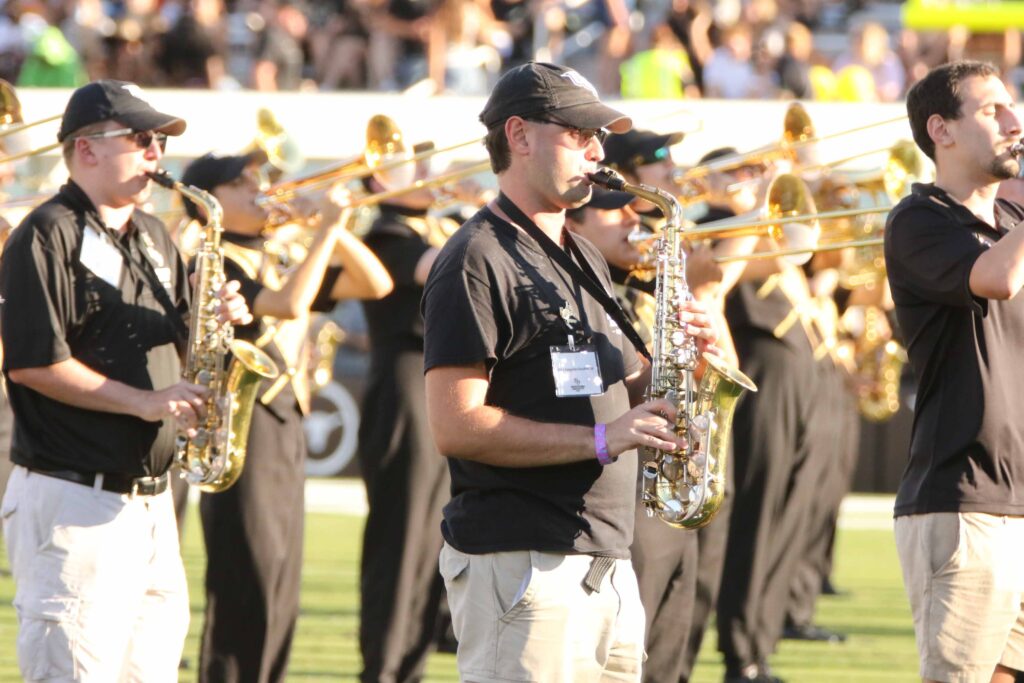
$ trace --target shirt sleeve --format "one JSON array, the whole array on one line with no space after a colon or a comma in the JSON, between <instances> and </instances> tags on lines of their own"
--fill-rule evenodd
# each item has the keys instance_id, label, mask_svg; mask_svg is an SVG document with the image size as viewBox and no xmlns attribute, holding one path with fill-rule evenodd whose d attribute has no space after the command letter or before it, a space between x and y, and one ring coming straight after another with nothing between
<instances>
[{"instance_id":1,"label":"shirt sleeve","mask_svg":"<svg viewBox=\"0 0 1024 683\"><path fill-rule=\"evenodd\" d=\"M952 221L940 211L926 206L919 206L895 212L886 228L885 258L895 296L901 287L923 300L942 305L966 307L973 307L981 314L985 310L985 299L974 295L970 288L970 274L976 260L987 249L968 228Z\"/></svg>"},{"instance_id":2,"label":"shirt sleeve","mask_svg":"<svg viewBox=\"0 0 1024 683\"><path fill-rule=\"evenodd\" d=\"M244 299L249 310L253 312L255 299L264 288L262 283L252 278L237 264L229 258L224 258L224 267L225 281L237 280L240 284L239 293ZM247 330L254 330L258 328L259 319L254 316L252 322L247 325L237 325L236 329Z\"/></svg>"},{"instance_id":3,"label":"shirt sleeve","mask_svg":"<svg viewBox=\"0 0 1024 683\"><path fill-rule=\"evenodd\" d=\"M372 250L388 271L396 287L415 286L415 269L421 258L431 247L419 239L392 235L381 234L368 236L365 241L366 245Z\"/></svg>"},{"instance_id":4,"label":"shirt sleeve","mask_svg":"<svg viewBox=\"0 0 1024 683\"><path fill-rule=\"evenodd\" d=\"M328 312L332 311L337 303L332 294L335 285L343 270L341 266L333 266L328 267L322 280L320 288L314 300L311 305L311 311L318 312Z\"/></svg>"},{"instance_id":5,"label":"shirt sleeve","mask_svg":"<svg viewBox=\"0 0 1024 683\"><path fill-rule=\"evenodd\" d=\"M485 278L464 266L464 255L456 250L442 250L426 282L422 303L425 330L424 339L424 371L440 366L457 366L472 365L483 362L490 368L497 358L497 312L503 309L501 302L494 301L494 289Z\"/></svg>"},{"instance_id":6,"label":"shirt sleeve","mask_svg":"<svg viewBox=\"0 0 1024 683\"><path fill-rule=\"evenodd\" d=\"M0 327L3 331L4 371L57 364L72 357L67 341L68 331L72 324L74 297L71 269L65 248L56 237L56 230L49 238L32 224L24 224L16 230L5 248L0 269L0 296L3 300L0 310Z\"/></svg>"}]
</instances>

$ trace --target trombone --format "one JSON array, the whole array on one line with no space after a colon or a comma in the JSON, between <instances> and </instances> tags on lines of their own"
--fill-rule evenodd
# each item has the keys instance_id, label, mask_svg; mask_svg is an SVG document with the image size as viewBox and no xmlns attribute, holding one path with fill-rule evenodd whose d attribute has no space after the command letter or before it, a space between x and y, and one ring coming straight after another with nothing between
<instances>
[{"instance_id":1,"label":"trombone","mask_svg":"<svg viewBox=\"0 0 1024 683\"><path fill-rule=\"evenodd\" d=\"M459 149L482 142L481 137L440 148L432 148L408 155L400 127L389 117L379 114L372 117L366 127L366 145L360 155L324 168L305 177L279 183L268 189L260 201L263 206L287 203L305 192L342 182L347 182L396 169L407 164L414 164L435 155Z\"/></svg>"},{"instance_id":2,"label":"trombone","mask_svg":"<svg viewBox=\"0 0 1024 683\"><path fill-rule=\"evenodd\" d=\"M821 136L816 135L814 126L809 115L801 104L795 102L789 105L784 119L783 136L779 142L749 152L724 156L702 165L692 167L677 174L676 182L681 185L703 178L712 173L729 170L752 164L761 164L777 159L792 158L795 150L824 141L905 120L906 116L896 117Z\"/></svg>"},{"instance_id":3,"label":"trombone","mask_svg":"<svg viewBox=\"0 0 1024 683\"><path fill-rule=\"evenodd\" d=\"M0 79L0 138L11 136L33 127L61 119L63 115L59 114L28 122L24 121L21 104L13 85L4 79ZM59 147L61 143L51 144L5 156L0 158L0 163L5 163L44 153Z\"/></svg>"}]
</instances>

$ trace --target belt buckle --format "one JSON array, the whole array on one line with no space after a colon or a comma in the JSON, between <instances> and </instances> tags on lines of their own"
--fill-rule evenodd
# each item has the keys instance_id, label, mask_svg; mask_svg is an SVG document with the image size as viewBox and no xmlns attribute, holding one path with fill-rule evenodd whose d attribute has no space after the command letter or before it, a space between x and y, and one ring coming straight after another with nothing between
<instances>
[{"instance_id":1,"label":"belt buckle","mask_svg":"<svg viewBox=\"0 0 1024 683\"><path fill-rule=\"evenodd\" d=\"M141 495L151 496L155 494L159 484L159 478L155 477L139 477L132 480L131 496Z\"/></svg>"}]
</instances>

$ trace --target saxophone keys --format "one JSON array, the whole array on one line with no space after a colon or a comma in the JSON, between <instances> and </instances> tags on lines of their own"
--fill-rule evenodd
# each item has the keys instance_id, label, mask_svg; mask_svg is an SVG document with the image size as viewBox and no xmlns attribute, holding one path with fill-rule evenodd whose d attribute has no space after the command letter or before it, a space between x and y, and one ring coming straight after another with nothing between
<instances>
[{"instance_id":1,"label":"saxophone keys","mask_svg":"<svg viewBox=\"0 0 1024 683\"><path fill-rule=\"evenodd\" d=\"M683 459L675 456L664 455L660 468L661 476L665 479L671 482L676 482L682 479L686 472L686 464Z\"/></svg>"}]
</instances>

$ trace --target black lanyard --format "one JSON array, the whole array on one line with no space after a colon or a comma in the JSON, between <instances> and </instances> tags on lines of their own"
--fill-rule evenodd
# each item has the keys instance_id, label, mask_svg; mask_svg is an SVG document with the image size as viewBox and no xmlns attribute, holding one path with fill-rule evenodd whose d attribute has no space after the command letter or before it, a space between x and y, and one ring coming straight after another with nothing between
<instances>
[{"instance_id":1,"label":"black lanyard","mask_svg":"<svg viewBox=\"0 0 1024 683\"><path fill-rule=\"evenodd\" d=\"M129 271L137 278L141 275L141 279L149 286L157 300L165 310L182 345L186 344L189 337L189 328L171 300L167 291L156 274L154 265L148 256L144 253L145 248L139 249L143 259L141 263L134 258L129 247L122 243L120 236L116 231L107 227L99 219L92 225L84 215L83 230L94 229L102 236L106 237L120 254ZM142 226L133 222L134 227L137 232L143 230ZM129 234L129 241L133 238Z\"/></svg>"},{"instance_id":2,"label":"black lanyard","mask_svg":"<svg viewBox=\"0 0 1024 683\"><path fill-rule=\"evenodd\" d=\"M574 260L552 240L503 193L499 193L496 202L498 207L536 241L548 257L558 264L574 281L585 289L594 299L598 301L641 355L651 361L651 356L640 336L629 322L627 317L619 305L603 286L592 267L568 231L563 232L566 245L578 262Z\"/></svg>"}]
</instances>

